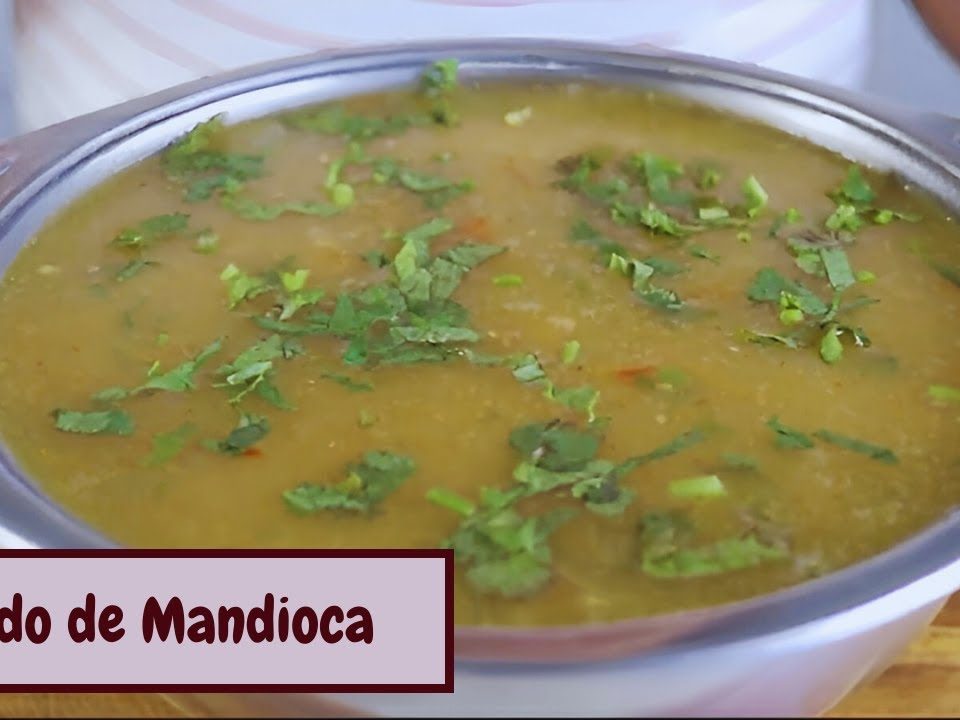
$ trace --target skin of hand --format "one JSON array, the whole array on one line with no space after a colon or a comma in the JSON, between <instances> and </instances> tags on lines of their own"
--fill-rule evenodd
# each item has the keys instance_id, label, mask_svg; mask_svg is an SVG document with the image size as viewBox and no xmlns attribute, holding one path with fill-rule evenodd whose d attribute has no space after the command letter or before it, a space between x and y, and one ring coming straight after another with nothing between
<instances>
[{"instance_id":1,"label":"skin of hand","mask_svg":"<svg viewBox=\"0 0 960 720\"><path fill-rule=\"evenodd\" d=\"M960 0L913 0L913 5L929 30L956 61L960 63Z\"/></svg>"}]
</instances>

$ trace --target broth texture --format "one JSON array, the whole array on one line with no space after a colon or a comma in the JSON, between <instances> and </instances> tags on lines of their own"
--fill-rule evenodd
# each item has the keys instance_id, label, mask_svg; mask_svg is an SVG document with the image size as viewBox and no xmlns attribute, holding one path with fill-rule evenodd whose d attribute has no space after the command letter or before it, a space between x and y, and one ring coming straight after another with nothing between
<instances>
[{"instance_id":1,"label":"broth texture","mask_svg":"<svg viewBox=\"0 0 960 720\"><path fill-rule=\"evenodd\" d=\"M960 275L956 225L937 204L892 176L852 168L844 158L770 128L664 96L587 84L526 85L491 83L453 89L426 89L352 98L339 105L197 133L168 153L123 172L59 214L21 251L0 285L0 435L22 468L58 503L120 543L154 547L435 547L451 541L457 553L456 620L459 624L549 625L607 621L728 602L785 587L877 554L943 516L960 498L957 451ZM369 287L389 306L372 322L360 295Z\"/></svg>"}]
</instances>

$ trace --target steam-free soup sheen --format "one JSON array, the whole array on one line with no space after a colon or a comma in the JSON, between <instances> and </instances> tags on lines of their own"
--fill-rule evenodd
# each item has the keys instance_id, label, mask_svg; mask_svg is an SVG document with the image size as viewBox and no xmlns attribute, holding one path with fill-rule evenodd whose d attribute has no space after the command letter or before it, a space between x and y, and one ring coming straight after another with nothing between
<instances>
[{"instance_id":1,"label":"steam-free soup sheen","mask_svg":"<svg viewBox=\"0 0 960 720\"><path fill-rule=\"evenodd\" d=\"M960 263L955 224L942 208L895 177L876 173L779 131L660 95L584 84L456 86L453 62L429 67L419 87L224 128L213 121L76 202L39 232L10 267L0 289L0 433L19 463L58 503L120 543L137 546L454 547L457 556L456 617L458 624L544 625L605 621L731 601L794 584L879 553L939 518L960 499L957 469Z\"/></svg>"}]
</instances>

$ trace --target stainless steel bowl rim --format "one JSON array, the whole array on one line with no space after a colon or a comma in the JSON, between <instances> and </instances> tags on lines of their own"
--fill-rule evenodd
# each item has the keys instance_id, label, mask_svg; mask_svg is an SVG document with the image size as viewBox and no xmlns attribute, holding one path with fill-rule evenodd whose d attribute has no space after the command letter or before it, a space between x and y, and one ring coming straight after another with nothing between
<instances>
[{"instance_id":1,"label":"stainless steel bowl rim","mask_svg":"<svg viewBox=\"0 0 960 720\"><path fill-rule=\"evenodd\" d=\"M344 79L341 95L350 95L349 78L379 69L398 68L410 77L429 62L446 57L459 58L466 78L508 75L572 80L616 75L641 85L681 82L712 90L728 89L819 113L870 134L908 154L937 178L935 191L956 206L960 193L960 122L939 115L911 112L873 99L757 67L649 48L641 52L625 52L601 45L516 39L470 43L444 42L316 54L261 65L207 78L72 120L0 144L0 271L4 269L27 238L14 236L18 221L38 203L50 205L45 214L63 205L56 197L61 182L86 164L162 122L227 99L288 84L323 78ZM459 627L455 635L460 660L549 664L693 651L789 631L808 624L845 618L851 611L870 605L895 613L896 602L907 608L929 603L960 587L960 513L954 509L940 522L882 554L819 579L745 601L652 617L568 627ZM0 447L0 526L32 547L108 548L116 545L57 506L32 484L4 448Z\"/></svg>"}]
</instances>

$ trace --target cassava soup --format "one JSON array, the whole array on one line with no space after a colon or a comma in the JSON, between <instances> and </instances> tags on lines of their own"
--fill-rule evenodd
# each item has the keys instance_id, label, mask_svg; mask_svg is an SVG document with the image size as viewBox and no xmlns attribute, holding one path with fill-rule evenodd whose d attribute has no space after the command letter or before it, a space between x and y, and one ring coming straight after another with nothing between
<instances>
[{"instance_id":1,"label":"cassava soup","mask_svg":"<svg viewBox=\"0 0 960 720\"><path fill-rule=\"evenodd\" d=\"M0 286L0 434L18 462L51 498L119 543L163 547L452 547L457 560L456 620L461 624L544 625L606 621L737 600L803 581L879 553L936 520L960 501L960 332L960 246L956 227L943 208L893 175L881 174L765 126L665 96L590 84L485 83L458 87L454 61L431 65L417 89L362 97L229 127L215 117L67 208L22 249Z\"/></svg>"}]
</instances>

